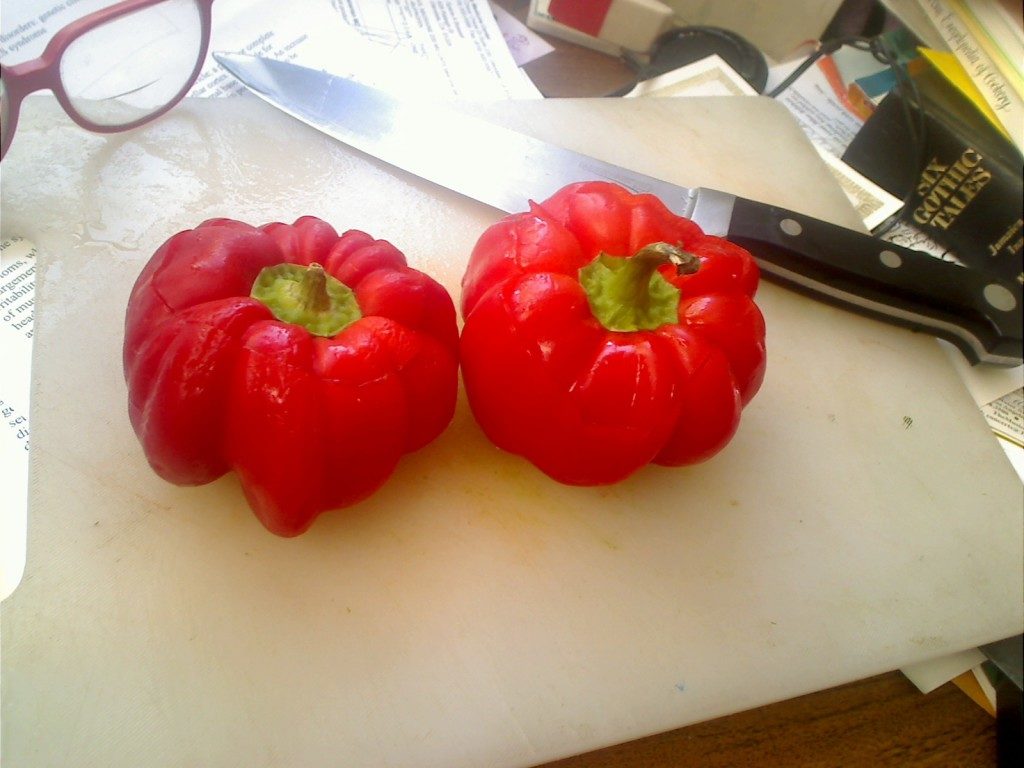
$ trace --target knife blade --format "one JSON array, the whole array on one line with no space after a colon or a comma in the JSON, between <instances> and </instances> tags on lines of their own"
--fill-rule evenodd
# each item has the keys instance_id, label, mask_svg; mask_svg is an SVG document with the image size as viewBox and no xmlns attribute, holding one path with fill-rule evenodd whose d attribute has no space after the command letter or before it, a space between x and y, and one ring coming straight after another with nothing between
<instances>
[{"instance_id":1,"label":"knife blade","mask_svg":"<svg viewBox=\"0 0 1024 768\"><path fill-rule=\"evenodd\" d=\"M703 187L685 187L592 158L430 102L398 99L352 80L298 65L252 55L214 52L215 59L252 92L275 107L354 148L412 174L509 213L528 210L530 201L542 201L570 182L604 180L659 197L673 212L692 219L708 234L724 237L750 250L768 279L819 299L911 329L927 332L953 343L972 364L980 362L1006 366L1020 364L1024 356L1022 286L793 211Z\"/></svg>"}]
</instances>

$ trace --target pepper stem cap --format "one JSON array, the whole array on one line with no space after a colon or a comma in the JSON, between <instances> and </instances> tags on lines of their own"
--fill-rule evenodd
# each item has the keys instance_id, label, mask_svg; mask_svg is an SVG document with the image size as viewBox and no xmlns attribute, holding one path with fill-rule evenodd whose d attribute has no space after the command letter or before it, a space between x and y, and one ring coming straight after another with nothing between
<instances>
[{"instance_id":1,"label":"pepper stem cap","mask_svg":"<svg viewBox=\"0 0 1024 768\"><path fill-rule=\"evenodd\" d=\"M655 329L663 325L678 322L678 309L681 297L681 291L662 275L660 268L667 264L675 265L677 274L694 274L699 268L700 262L697 256L669 243L657 242L646 246L630 257L619 257L602 252L589 264L580 270L580 280L594 315L607 330L625 332Z\"/></svg>"},{"instance_id":2,"label":"pepper stem cap","mask_svg":"<svg viewBox=\"0 0 1024 768\"><path fill-rule=\"evenodd\" d=\"M332 337L362 316L355 294L348 286L325 272L320 264L314 263L307 267L290 263L282 263L261 270L252 287L251 296L266 305L276 319L303 327L316 336Z\"/></svg>"}]
</instances>

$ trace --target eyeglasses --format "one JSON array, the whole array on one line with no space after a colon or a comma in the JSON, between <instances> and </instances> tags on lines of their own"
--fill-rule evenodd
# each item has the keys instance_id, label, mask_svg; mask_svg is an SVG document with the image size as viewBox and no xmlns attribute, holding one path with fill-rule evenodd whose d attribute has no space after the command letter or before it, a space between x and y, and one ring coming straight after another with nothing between
<instances>
[{"instance_id":1,"label":"eyeglasses","mask_svg":"<svg viewBox=\"0 0 1024 768\"><path fill-rule=\"evenodd\" d=\"M80 126L94 132L126 131L156 118L177 104L196 81L207 53L210 37L212 0L126 0L78 19L56 33L39 58L8 67L0 66L0 159L6 154L15 130L21 102L29 93L50 89L67 114Z\"/></svg>"}]
</instances>

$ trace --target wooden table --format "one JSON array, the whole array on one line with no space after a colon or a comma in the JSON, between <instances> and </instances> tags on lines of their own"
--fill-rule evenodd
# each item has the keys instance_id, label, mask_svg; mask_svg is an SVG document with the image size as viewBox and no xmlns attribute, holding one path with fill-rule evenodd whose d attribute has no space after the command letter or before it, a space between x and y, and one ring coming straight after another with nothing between
<instances>
[{"instance_id":1,"label":"wooden table","mask_svg":"<svg viewBox=\"0 0 1024 768\"><path fill-rule=\"evenodd\" d=\"M902 766L968 767L997 765L996 720L951 682L925 696L897 670L887 674L821 692L555 762L537 768L659 768L663 766L698 766L706 768L758 765L871 767ZM543 94L549 97L600 97L615 91L633 79L629 67L615 58L547 36L556 51L526 65L525 70ZM529 4L528 0L500 0L500 4L524 21Z\"/></svg>"}]
</instances>

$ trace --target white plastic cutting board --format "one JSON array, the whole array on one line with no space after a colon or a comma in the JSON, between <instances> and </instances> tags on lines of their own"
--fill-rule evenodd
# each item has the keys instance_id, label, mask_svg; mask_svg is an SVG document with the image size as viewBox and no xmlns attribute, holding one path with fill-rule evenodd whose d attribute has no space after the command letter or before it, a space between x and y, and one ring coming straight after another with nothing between
<instances>
[{"instance_id":1,"label":"white plastic cutting board","mask_svg":"<svg viewBox=\"0 0 1024 768\"><path fill-rule=\"evenodd\" d=\"M3 170L3 236L28 236L40 249L34 369L29 537L26 578L2 610L3 766L525 766L838 684L1022 631L1022 488L936 341L849 314L767 284L758 295L768 324L769 374L730 447L708 464L676 471L650 467L617 487L564 488L486 442L462 400L454 422L437 442L403 461L389 485L359 507L322 517L304 537L284 541L265 532L245 506L233 477L196 490L171 487L150 473L129 426L120 360L123 313L130 286L151 252L172 233L218 215L259 223L311 214L391 240L456 293L468 250L497 213L363 157L253 100L186 103L149 128L108 138L81 133L46 99L30 102ZM495 119L601 157L688 184L707 184L854 226L857 219L815 154L781 106L751 99L551 101L476 107Z\"/></svg>"}]
</instances>

